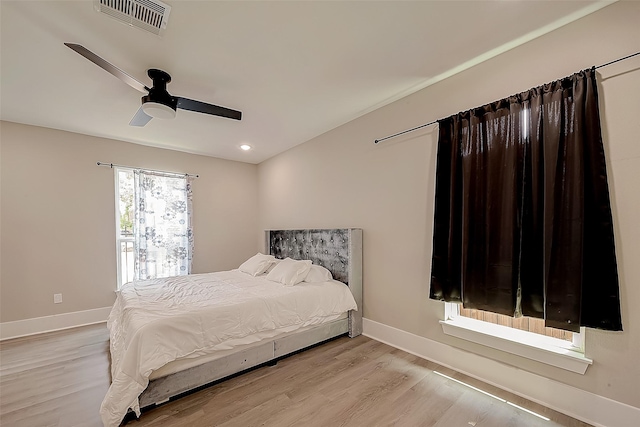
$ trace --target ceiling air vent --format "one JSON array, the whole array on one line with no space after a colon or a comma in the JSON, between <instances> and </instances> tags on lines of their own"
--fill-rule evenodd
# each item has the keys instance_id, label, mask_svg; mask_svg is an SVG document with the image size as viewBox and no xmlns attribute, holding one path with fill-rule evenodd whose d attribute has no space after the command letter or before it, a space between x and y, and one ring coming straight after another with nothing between
<instances>
[{"instance_id":1,"label":"ceiling air vent","mask_svg":"<svg viewBox=\"0 0 640 427\"><path fill-rule=\"evenodd\" d=\"M112 17L129 25L134 26L157 35L162 35L163 32L167 25L171 6L157 0L94 0L94 4L97 11L104 13Z\"/></svg>"}]
</instances>

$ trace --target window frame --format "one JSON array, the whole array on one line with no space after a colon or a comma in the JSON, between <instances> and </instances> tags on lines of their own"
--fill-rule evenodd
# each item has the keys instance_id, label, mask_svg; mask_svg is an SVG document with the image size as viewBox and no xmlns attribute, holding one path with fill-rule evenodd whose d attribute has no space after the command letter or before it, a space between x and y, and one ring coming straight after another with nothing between
<instances>
[{"instance_id":1,"label":"window frame","mask_svg":"<svg viewBox=\"0 0 640 427\"><path fill-rule=\"evenodd\" d=\"M120 220L122 212L120 210L120 182L119 175L121 171L129 171L133 172L134 168L122 167L114 167L114 178L115 200L115 215L116 247L117 287L118 291L122 287L123 283L122 278L122 261L121 244L124 242L134 242L134 237L128 238L122 238L121 233ZM134 251L135 249L135 242L134 244Z\"/></svg>"},{"instance_id":2,"label":"window frame","mask_svg":"<svg viewBox=\"0 0 640 427\"><path fill-rule=\"evenodd\" d=\"M585 327L580 327L580 333L573 333L573 343L564 340L518 329L469 318L459 315L459 304L444 302L444 319L440 323L445 334L519 356L580 374L584 374L593 361L585 356Z\"/></svg>"},{"instance_id":3,"label":"window frame","mask_svg":"<svg viewBox=\"0 0 640 427\"><path fill-rule=\"evenodd\" d=\"M146 174L156 175L159 177L185 179L184 198L186 219L179 224L184 227L185 235L173 234L179 237L186 237L187 252L186 263L186 272L182 273L182 267L176 275L191 275L193 247L192 208L192 199L190 185L190 178L194 175L148 169L143 169L125 166L113 165L114 173L114 195L115 211L116 250L117 290L130 281L139 280L138 270L141 266L135 253L140 239L136 229L135 215L137 215L136 199L139 195L135 183L135 176L133 182L133 199L132 204L133 214L132 237L124 237L121 233L121 219L122 213L120 204L121 186L122 182L120 178L121 173L130 173L134 175L139 172ZM133 268L133 275L129 274L130 270L123 272L124 267L122 260L122 244L126 244L128 249L130 245L134 251ZM171 276L170 272L164 270L158 278ZM164 247L164 254L168 249Z\"/></svg>"}]
</instances>

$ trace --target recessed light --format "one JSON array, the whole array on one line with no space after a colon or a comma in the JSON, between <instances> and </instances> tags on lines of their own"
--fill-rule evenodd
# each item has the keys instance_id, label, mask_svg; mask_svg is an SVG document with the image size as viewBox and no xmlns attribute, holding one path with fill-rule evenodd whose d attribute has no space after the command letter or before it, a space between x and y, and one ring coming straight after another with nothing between
<instances>
[{"instance_id":1,"label":"recessed light","mask_svg":"<svg viewBox=\"0 0 640 427\"><path fill-rule=\"evenodd\" d=\"M251 146L247 144L244 144L240 146L241 149L245 151L251 150L252 147Z\"/></svg>"}]
</instances>

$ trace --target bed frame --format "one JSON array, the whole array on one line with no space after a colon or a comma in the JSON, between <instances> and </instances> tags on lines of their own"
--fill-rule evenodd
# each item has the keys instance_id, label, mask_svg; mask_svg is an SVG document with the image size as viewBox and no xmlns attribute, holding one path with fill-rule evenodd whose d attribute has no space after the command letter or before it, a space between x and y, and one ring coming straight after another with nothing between
<instances>
[{"instance_id":1,"label":"bed frame","mask_svg":"<svg viewBox=\"0 0 640 427\"><path fill-rule=\"evenodd\" d=\"M304 259L312 260L314 264L321 265L330 270L334 278L348 285L358 306L358 311L350 311L347 318L320 325L304 331L260 342L255 346L232 353L218 359L163 377L152 380L139 397L140 407L145 408L163 403L169 399L257 366L275 362L281 358L324 341L346 334L353 338L362 333L362 229L308 229L304 230L265 230L265 251L280 259L288 257L299 260Z\"/></svg>"}]
</instances>

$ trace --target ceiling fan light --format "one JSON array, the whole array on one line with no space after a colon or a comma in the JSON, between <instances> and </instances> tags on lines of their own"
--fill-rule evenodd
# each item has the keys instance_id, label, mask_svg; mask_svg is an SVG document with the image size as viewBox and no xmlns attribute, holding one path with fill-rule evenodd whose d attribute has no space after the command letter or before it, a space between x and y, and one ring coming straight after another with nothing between
<instances>
[{"instance_id":1,"label":"ceiling fan light","mask_svg":"<svg viewBox=\"0 0 640 427\"><path fill-rule=\"evenodd\" d=\"M169 119L175 118L176 114L176 110L171 108L171 107L163 104L151 101L143 103L142 108L145 114L154 118Z\"/></svg>"}]
</instances>

